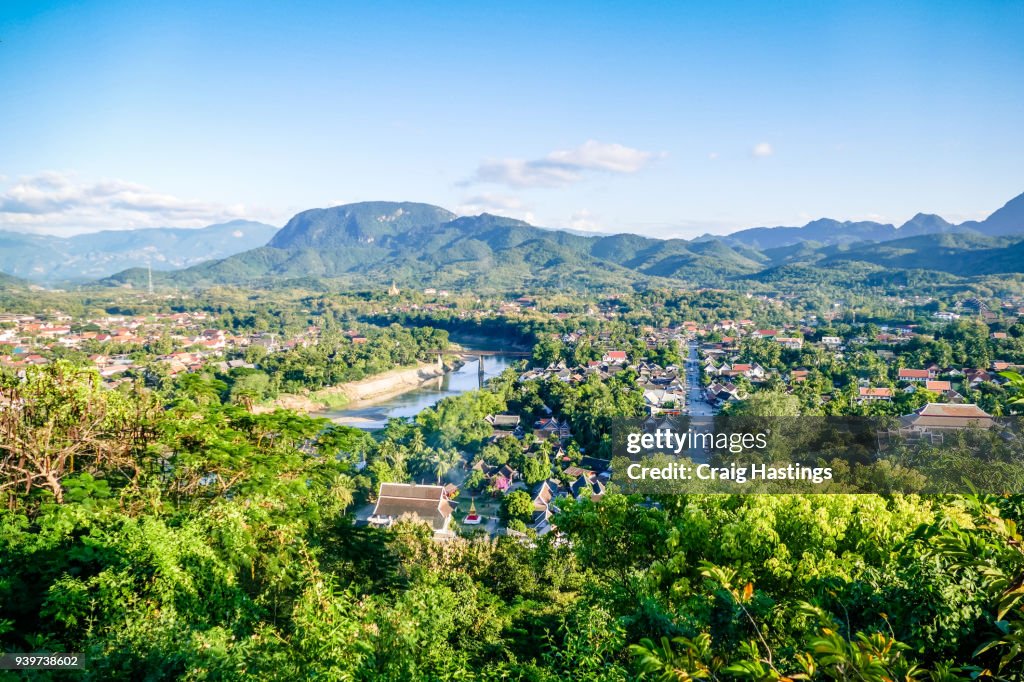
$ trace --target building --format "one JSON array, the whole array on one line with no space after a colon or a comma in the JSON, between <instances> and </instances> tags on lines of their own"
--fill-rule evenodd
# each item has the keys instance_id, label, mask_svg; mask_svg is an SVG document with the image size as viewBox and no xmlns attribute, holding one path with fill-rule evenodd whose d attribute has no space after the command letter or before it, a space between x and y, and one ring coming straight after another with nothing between
<instances>
[{"instance_id":1,"label":"building","mask_svg":"<svg viewBox=\"0 0 1024 682\"><path fill-rule=\"evenodd\" d=\"M860 387L858 391L858 402L883 401L891 401L893 396L892 389L885 387Z\"/></svg>"},{"instance_id":2,"label":"building","mask_svg":"<svg viewBox=\"0 0 1024 682\"><path fill-rule=\"evenodd\" d=\"M556 418L551 417L538 420L534 423L533 432L536 439L540 441L545 441L554 435L561 439L565 439L571 437L571 433L569 424L567 420L561 422Z\"/></svg>"},{"instance_id":3,"label":"building","mask_svg":"<svg viewBox=\"0 0 1024 682\"><path fill-rule=\"evenodd\" d=\"M520 424L520 416L512 414L502 413L501 414L491 415L485 418L495 429L502 430L513 431L519 428Z\"/></svg>"},{"instance_id":4,"label":"building","mask_svg":"<svg viewBox=\"0 0 1024 682\"><path fill-rule=\"evenodd\" d=\"M566 497L566 493L557 480L549 479L538 484L533 492L532 499L534 509L528 526L540 534L544 534L551 530L550 518L558 511L557 503L558 499Z\"/></svg>"},{"instance_id":5,"label":"building","mask_svg":"<svg viewBox=\"0 0 1024 682\"><path fill-rule=\"evenodd\" d=\"M934 441L941 442L945 434L970 427L987 430L995 426L995 421L990 415L975 404L958 404L928 403L913 413L900 418L900 434L910 439L928 438Z\"/></svg>"},{"instance_id":6,"label":"building","mask_svg":"<svg viewBox=\"0 0 1024 682\"><path fill-rule=\"evenodd\" d=\"M942 393L952 390L951 382L947 380L929 380L925 382L925 389L931 391Z\"/></svg>"},{"instance_id":7,"label":"building","mask_svg":"<svg viewBox=\"0 0 1024 682\"><path fill-rule=\"evenodd\" d=\"M402 518L429 524L436 538L452 535L450 527L453 512L453 508L442 486L393 483L381 483L377 503L367 522L372 526L386 528Z\"/></svg>"},{"instance_id":8,"label":"building","mask_svg":"<svg viewBox=\"0 0 1024 682\"><path fill-rule=\"evenodd\" d=\"M914 382L925 382L936 377L935 376L934 372L926 369L920 369L900 368L898 375L898 379L901 381Z\"/></svg>"}]
</instances>

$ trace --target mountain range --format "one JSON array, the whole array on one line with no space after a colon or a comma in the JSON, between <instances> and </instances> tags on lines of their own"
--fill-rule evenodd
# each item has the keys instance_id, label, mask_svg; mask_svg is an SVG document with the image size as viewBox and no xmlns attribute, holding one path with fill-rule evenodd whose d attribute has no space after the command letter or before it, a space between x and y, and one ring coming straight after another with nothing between
<instances>
[{"instance_id":1,"label":"mountain range","mask_svg":"<svg viewBox=\"0 0 1024 682\"><path fill-rule=\"evenodd\" d=\"M705 235L699 239L723 239L728 242L764 249L790 245L810 241L826 245L863 241L882 242L920 236L952 233L987 236L1024 235L1024 193L1013 199L983 221L969 221L957 225L950 223L938 215L919 213L899 227L889 224L869 221L849 222L824 218L813 221L801 227L758 227L741 230L725 236L715 235Z\"/></svg>"},{"instance_id":2,"label":"mountain range","mask_svg":"<svg viewBox=\"0 0 1024 682\"><path fill-rule=\"evenodd\" d=\"M484 291L550 287L562 289L612 289L655 284L719 286L734 282L824 281L832 278L838 284L881 278L883 273L926 271L954 278L1024 272L1024 198L1021 194L984 220L954 225L936 215L919 214L899 227L883 223L816 220L802 227L754 228L723 236L706 235L695 240L653 238L632 234L590 235L538 227L514 219L486 214L460 217L440 207L412 202L367 202L299 212L280 230L264 224L235 222L197 230L162 229L96 233L63 240L0 232L0 270L31 280L92 277L109 286L144 286L148 275L144 266L152 258L155 281L161 285L200 286L223 284L263 286L307 284L314 287L365 288L395 281L404 286L430 286ZM7 244L13 235L29 245L18 257L10 254Z\"/></svg>"},{"instance_id":3,"label":"mountain range","mask_svg":"<svg viewBox=\"0 0 1024 682\"><path fill-rule=\"evenodd\" d=\"M151 266L155 270L167 270L187 267L210 259L222 258L263 245L275 234L277 227L251 221L239 220L200 228L158 228L111 230L82 234L66 238L47 235L7 231L0 231L0 271L35 282L89 281L96 280L129 268Z\"/></svg>"},{"instance_id":4,"label":"mountain range","mask_svg":"<svg viewBox=\"0 0 1024 682\"><path fill-rule=\"evenodd\" d=\"M713 270L725 266L731 271L747 273L759 270L764 264L747 256L741 247L733 248L720 241L693 243L678 239L662 240L634 235L586 236L536 227L519 220L486 214L463 218L436 206L414 203L368 202L302 212L294 217L263 247L170 273L161 273L158 281L188 285L243 283L267 285L323 279L337 280L341 286L361 287L394 280L402 284L468 289L512 289L526 287L624 287L646 278L684 279L713 275ZM142 271L123 272L107 280L107 284L141 284Z\"/></svg>"}]
</instances>

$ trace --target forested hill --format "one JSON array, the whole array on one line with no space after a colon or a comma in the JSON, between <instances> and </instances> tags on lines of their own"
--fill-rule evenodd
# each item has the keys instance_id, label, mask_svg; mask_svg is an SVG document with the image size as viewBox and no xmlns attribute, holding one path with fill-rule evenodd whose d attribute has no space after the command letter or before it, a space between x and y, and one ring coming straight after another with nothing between
<instances>
[{"instance_id":1,"label":"forested hill","mask_svg":"<svg viewBox=\"0 0 1024 682\"><path fill-rule=\"evenodd\" d=\"M25 287L27 283L23 280L0 272L0 290Z\"/></svg>"},{"instance_id":2,"label":"forested hill","mask_svg":"<svg viewBox=\"0 0 1024 682\"><path fill-rule=\"evenodd\" d=\"M394 279L401 286L496 290L541 287L565 289L615 289L671 283L698 286L719 286L738 281L775 281L794 266L830 272L841 278L868 269L938 271L959 277L1024 272L1024 201L1019 196L985 222L954 226L938 216L919 214L899 228L871 223L843 223L822 219L801 228L759 228L720 238L660 239L629 234L591 236L537 227L518 220L486 214L461 218L439 207L419 203L369 202L305 211L292 218L266 246L156 277L159 283L176 285L263 284L330 280L341 286L385 285ZM147 272L138 269L123 272L104 281L112 286L144 284Z\"/></svg>"},{"instance_id":3,"label":"forested hill","mask_svg":"<svg viewBox=\"0 0 1024 682\"><path fill-rule=\"evenodd\" d=\"M296 215L270 241L266 246L282 249L300 249L304 248L329 249L348 246L354 243L372 244L379 239L399 236L418 229L437 226L455 219L457 215L438 207L420 203L365 202L329 208L307 210Z\"/></svg>"},{"instance_id":4,"label":"forested hill","mask_svg":"<svg viewBox=\"0 0 1024 682\"><path fill-rule=\"evenodd\" d=\"M756 272L764 267L759 255L721 243L693 243L682 240L661 240L633 235L587 236L536 227L518 220L486 214L459 218L443 209L423 204L375 202L306 211L295 216L267 246L160 277L161 281L185 284L230 283L316 277L385 283L393 279L404 285L515 287L534 285L573 286L630 286L638 281L661 278L703 280ZM136 269L111 278L108 283L143 283L144 272Z\"/></svg>"}]
</instances>

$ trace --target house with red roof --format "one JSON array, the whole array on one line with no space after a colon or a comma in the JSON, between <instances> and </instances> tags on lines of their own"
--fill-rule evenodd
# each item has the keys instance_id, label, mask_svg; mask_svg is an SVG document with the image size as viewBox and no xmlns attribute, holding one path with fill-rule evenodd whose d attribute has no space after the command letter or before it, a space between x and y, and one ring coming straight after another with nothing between
<instances>
[{"instance_id":1,"label":"house with red roof","mask_svg":"<svg viewBox=\"0 0 1024 682\"><path fill-rule=\"evenodd\" d=\"M935 378L934 371L923 369L901 368L898 373L898 379L901 381L922 383Z\"/></svg>"},{"instance_id":2,"label":"house with red roof","mask_svg":"<svg viewBox=\"0 0 1024 682\"><path fill-rule=\"evenodd\" d=\"M612 350L605 353L602 359L603 362L609 364L625 364L628 360L626 351L618 350Z\"/></svg>"},{"instance_id":3,"label":"house with red roof","mask_svg":"<svg viewBox=\"0 0 1024 682\"><path fill-rule=\"evenodd\" d=\"M858 402L887 401L891 401L893 396L893 392L891 388L885 387L860 387L858 390Z\"/></svg>"}]
</instances>

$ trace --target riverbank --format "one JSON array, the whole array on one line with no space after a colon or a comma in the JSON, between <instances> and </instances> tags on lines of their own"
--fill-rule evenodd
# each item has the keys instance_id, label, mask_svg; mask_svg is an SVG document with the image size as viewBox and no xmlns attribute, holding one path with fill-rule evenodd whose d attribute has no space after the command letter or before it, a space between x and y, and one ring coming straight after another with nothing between
<instances>
[{"instance_id":1,"label":"riverbank","mask_svg":"<svg viewBox=\"0 0 1024 682\"><path fill-rule=\"evenodd\" d=\"M339 409L326 410L316 414L331 419L334 423L371 431L383 429L392 418L409 419L414 418L422 411L436 404L441 400L481 388L485 381L498 375L514 363L514 358L490 355L484 358L482 373L478 361L458 362L456 368L411 390L405 390L390 397L379 396L372 400L347 405Z\"/></svg>"},{"instance_id":2,"label":"riverbank","mask_svg":"<svg viewBox=\"0 0 1024 682\"><path fill-rule=\"evenodd\" d=\"M422 363L413 366L398 368L360 380L301 394L282 394L273 400L255 407L255 412L265 412L280 408L306 413L340 409L357 405L369 405L418 388L443 376L451 367L439 367L434 363Z\"/></svg>"}]
</instances>

